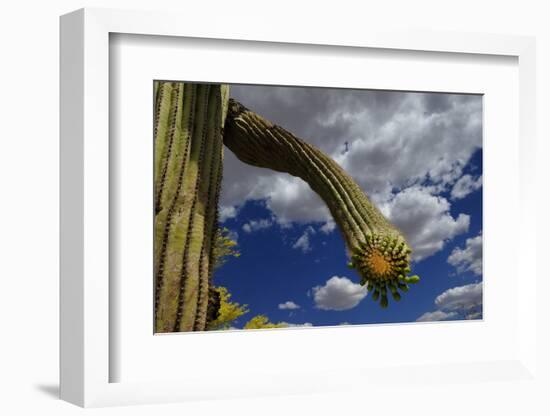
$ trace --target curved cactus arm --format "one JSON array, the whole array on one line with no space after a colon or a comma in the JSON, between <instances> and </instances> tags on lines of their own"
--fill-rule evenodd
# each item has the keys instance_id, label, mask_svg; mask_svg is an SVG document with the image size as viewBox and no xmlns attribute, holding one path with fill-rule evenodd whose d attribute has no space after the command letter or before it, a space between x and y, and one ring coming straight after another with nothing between
<instances>
[{"instance_id":1,"label":"curved cactus arm","mask_svg":"<svg viewBox=\"0 0 550 416\"><path fill-rule=\"evenodd\" d=\"M396 300L401 298L399 291L408 291L408 283L416 283L418 279L417 275L408 277L411 251L405 239L398 229L389 222L348 174L335 162L318 149L246 108L242 104L230 99L228 113L225 125L224 144L242 161L248 164L291 174L304 180L326 203L343 236L351 255L351 267L357 270L361 277L361 284L367 284L374 300L379 300L382 307L388 306L388 293Z\"/></svg>"},{"instance_id":2,"label":"curved cactus arm","mask_svg":"<svg viewBox=\"0 0 550 416\"><path fill-rule=\"evenodd\" d=\"M224 118L223 114L227 111L228 87L209 84L190 84L179 82L156 82L155 87L155 124L154 128L155 156L155 332L168 332L204 330L210 313L209 308L214 245L218 224L218 203L222 170L223 153L222 132Z\"/></svg>"}]
</instances>

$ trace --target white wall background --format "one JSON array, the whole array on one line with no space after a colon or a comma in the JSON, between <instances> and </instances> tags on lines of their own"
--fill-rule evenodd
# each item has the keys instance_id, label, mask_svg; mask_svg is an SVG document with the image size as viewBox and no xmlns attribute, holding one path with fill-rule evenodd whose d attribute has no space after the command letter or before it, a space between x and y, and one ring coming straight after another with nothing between
<instances>
[{"instance_id":1,"label":"white wall background","mask_svg":"<svg viewBox=\"0 0 550 416\"><path fill-rule=\"evenodd\" d=\"M289 25L323 24L328 31L338 30L339 25L365 26L370 22L387 20L391 25L449 30L536 35L538 44L538 117L539 147L540 235L549 230L546 212L548 168L542 165L548 163L550 129L547 122L550 112L550 13L544 9L546 1L524 0L398 1L394 0L353 2L345 0L305 2L279 0L268 2L241 0L237 1L101 0L76 1L62 0L20 0L3 3L0 12L1 77L0 102L1 137L0 164L0 182L2 193L0 208L0 314L2 321L0 352L0 413L8 415L43 413L65 415L83 411L56 399L58 382L58 63L58 16L81 7L108 7L142 9L194 10L190 17L204 18L209 13L221 13L231 20L240 13L261 20L280 21L282 30ZM363 397L342 394L225 401L93 410L100 414L148 414L155 411L164 414L266 414L367 414L376 407L377 399L366 392ZM543 391L515 393L516 387L504 385L472 388L458 383L451 397L435 386L423 409L410 409L405 398L396 398L385 405L385 414L458 414L547 414L550 406L533 399L543 395ZM540 304L540 315L547 323L549 307ZM540 354L541 365L548 370L547 354ZM490 400L497 388L503 400ZM539 236L539 250L549 245ZM538 289L550 293L549 284ZM543 347L548 351L548 335Z\"/></svg>"}]
</instances>

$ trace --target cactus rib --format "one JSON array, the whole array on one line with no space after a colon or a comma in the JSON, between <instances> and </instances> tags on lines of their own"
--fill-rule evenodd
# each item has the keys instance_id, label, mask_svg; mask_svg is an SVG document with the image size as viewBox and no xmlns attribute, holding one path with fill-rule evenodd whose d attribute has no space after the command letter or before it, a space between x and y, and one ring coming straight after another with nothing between
<instances>
[{"instance_id":1,"label":"cactus rib","mask_svg":"<svg viewBox=\"0 0 550 416\"><path fill-rule=\"evenodd\" d=\"M165 278L166 263L169 253L172 257L171 247L175 234L181 223L178 213L178 204L181 199L181 193L193 127L193 108L195 104L195 87L186 85L186 90L182 96L184 100L183 113L176 120L187 121L186 128L178 129L178 136L176 146L177 150L171 160L169 173L165 180L169 183L162 187L164 191L162 206L162 210L157 213L155 220L155 266L156 274L155 309L158 318L159 305L162 304L160 316L167 314L166 288L171 289L174 284L171 273ZM155 187L156 201L159 200L160 187ZM158 89L163 90L168 83L161 83ZM162 102L159 111L169 112L170 109L162 108ZM157 135L155 151L161 139ZM160 163L160 159L156 158L155 163Z\"/></svg>"}]
</instances>

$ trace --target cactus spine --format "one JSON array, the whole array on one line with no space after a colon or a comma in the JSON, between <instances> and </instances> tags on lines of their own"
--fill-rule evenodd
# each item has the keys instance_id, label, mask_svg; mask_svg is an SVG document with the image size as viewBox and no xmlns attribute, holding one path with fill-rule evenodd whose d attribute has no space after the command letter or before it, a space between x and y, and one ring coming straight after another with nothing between
<instances>
[{"instance_id":1,"label":"cactus spine","mask_svg":"<svg viewBox=\"0 0 550 416\"><path fill-rule=\"evenodd\" d=\"M158 81L154 83L155 105L154 133L155 147L154 173L155 183L155 332L169 332L205 330L207 317L213 315L208 309L213 297L211 279L213 267L213 253L218 224L218 202L222 173L223 151L222 130L227 110L228 87L211 84L196 84L177 82Z\"/></svg>"},{"instance_id":2,"label":"cactus spine","mask_svg":"<svg viewBox=\"0 0 550 416\"><path fill-rule=\"evenodd\" d=\"M358 271L361 277L361 284L367 284L374 300L379 300L382 307L388 306L388 291L396 301L401 297L399 291L408 291L408 283L417 283L418 276L408 276L411 251L400 231L388 221L353 180L340 166L319 150L280 127L266 120L234 100L230 100L228 115L225 126L224 143L241 161L256 166L287 173L302 178L324 200L341 231L351 255L350 266Z\"/></svg>"}]
</instances>

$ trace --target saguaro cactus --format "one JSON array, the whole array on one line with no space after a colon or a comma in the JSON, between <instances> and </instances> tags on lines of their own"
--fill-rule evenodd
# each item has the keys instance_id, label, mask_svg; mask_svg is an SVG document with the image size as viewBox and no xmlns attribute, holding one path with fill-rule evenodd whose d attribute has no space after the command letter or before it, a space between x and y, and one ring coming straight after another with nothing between
<instances>
[{"instance_id":1,"label":"saguaro cactus","mask_svg":"<svg viewBox=\"0 0 550 416\"><path fill-rule=\"evenodd\" d=\"M213 300L211 278L213 266L212 259L217 228L218 202L222 172L223 149L222 134L228 99L228 86L174 82L155 82L155 118L154 122L155 160L155 326L156 332L168 332L205 330L207 317L212 315L207 306Z\"/></svg>"},{"instance_id":2,"label":"saguaro cactus","mask_svg":"<svg viewBox=\"0 0 550 416\"><path fill-rule=\"evenodd\" d=\"M222 175L223 143L241 160L249 164L288 173L301 178L325 201L341 231L351 253L352 265L360 274L362 284L367 284L375 299L385 308L388 303L387 291L397 300L401 299L399 292L408 290L408 283L419 281L417 276L406 276L409 272L410 250L403 236L378 210L354 181L331 159L314 147L228 98L229 86L175 82L154 82L155 108L154 131L155 153L155 332L197 331L206 329L208 322L216 319L220 295L212 286L212 274L216 259L216 239L218 235L218 203Z\"/></svg>"},{"instance_id":3,"label":"saguaro cactus","mask_svg":"<svg viewBox=\"0 0 550 416\"><path fill-rule=\"evenodd\" d=\"M351 254L351 266L359 272L362 285L367 284L374 300L380 300L381 306L386 307L388 303L387 292L390 292L395 300L400 300L400 291L408 291L408 283L417 283L418 276L408 276L411 251L400 231L388 221L353 180L337 163L313 146L303 141L284 129L266 120L234 100L230 100L228 115L225 126L224 143L241 161L252 165L287 173L301 178L324 200L341 231Z\"/></svg>"}]
</instances>

